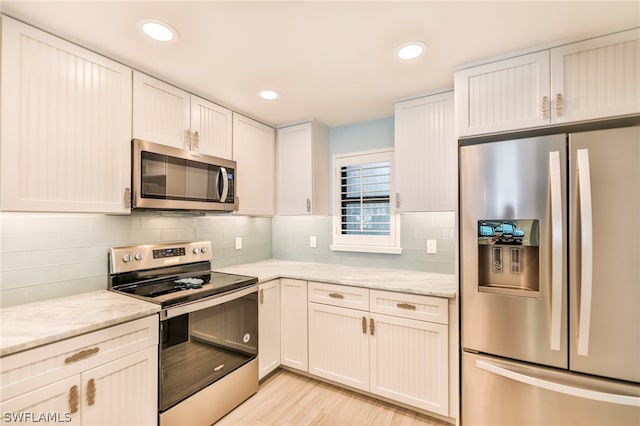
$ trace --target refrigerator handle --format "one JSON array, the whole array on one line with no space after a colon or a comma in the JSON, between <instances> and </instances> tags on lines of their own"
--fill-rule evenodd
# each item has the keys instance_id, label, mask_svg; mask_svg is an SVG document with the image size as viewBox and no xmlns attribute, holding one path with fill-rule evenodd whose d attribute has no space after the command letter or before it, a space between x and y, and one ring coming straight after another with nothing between
<instances>
[{"instance_id":1,"label":"refrigerator handle","mask_svg":"<svg viewBox=\"0 0 640 426\"><path fill-rule=\"evenodd\" d=\"M549 152L549 173L551 204L551 231L552 235L551 260L551 318L550 349L558 352L561 348L562 296L563 276L563 234L562 211L562 179L560 161L560 153L556 151Z\"/></svg>"},{"instance_id":2,"label":"refrigerator handle","mask_svg":"<svg viewBox=\"0 0 640 426\"><path fill-rule=\"evenodd\" d=\"M583 356L588 356L592 298L593 272L592 268L593 260L592 208L591 199L591 191L589 157L589 153L588 149L578 149L576 153L577 155L577 180L579 201L581 250L580 269L581 278L580 281L580 298L577 354Z\"/></svg>"},{"instance_id":3,"label":"refrigerator handle","mask_svg":"<svg viewBox=\"0 0 640 426\"><path fill-rule=\"evenodd\" d=\"M625 405L635 407L640 407L640 397L610 393L559 383L527 375L501 367L495 365L485 361L475 360L476 367L494 374L525 384L576 397L620 405Z\"/></svg>"}]
</instances>

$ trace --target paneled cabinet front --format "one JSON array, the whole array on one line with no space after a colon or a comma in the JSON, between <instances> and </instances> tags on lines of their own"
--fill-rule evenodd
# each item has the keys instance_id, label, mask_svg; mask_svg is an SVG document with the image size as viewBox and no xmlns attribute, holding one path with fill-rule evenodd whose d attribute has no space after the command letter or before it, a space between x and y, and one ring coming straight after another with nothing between
<instances>
[{"instance_id":1,"label":"paneled cabinet front","mask_svg":"<svg viewBox=\"0 0 640 426\"><path fill-rule=\"evenodd\" d=\"M158 320L156 315L2 358L0 373L2 378L0 410L3 414L3 422L25 423L55 422L90 425L148 425L157 423L158 347Z\"/></svg>"},{"instance_id":2,"label":"paneled cabinet front","mask_svg":"<svg viewBox=\"0 0 640 426\"><path fill-rule=\"evenodd\" d=\"M85 212L126 213L130 211L128 191L130 185L131 93L132 75L131 69L66 41L2 15L1 122L1 209L7 211Z\"/></svg>"},{"instance_id":3,"label":"paneled cabinet front","mask_svg":"<svg viewBox=\"0 0 640 426\"><path fill-rule=\"evenodd\" d=\"M431 211L454 211L457 207L457 175L458 171L457 142L454 133L454 93L450 91L420 98L396 103L394 116L395 152L394 178L397 191L395 195L396 210L400 212Z\"/></svg>"},{"instance_id":4,"label":"paneled cabinet front","mask_svg":"<svg viewBox=\"0 0 640 426\"><path fill-rule=\"evenodd\" d=\"M239 202L238 214L271 216L275 214L275 129L244 116L233 112L233 159L237 164L239 178L237 182L237 195Z\"/></svg>"},{"instance_id":5,"label":"paneled cabinet front","mask_svg":"<svg viewBox=\"0 0 640 426\"><path fill-rule=\"evenodd\" d=\"M640 113L640 82L637 77L640 73L640 28L608 35L460 70L455 73L456 113L458 136L470 136L588 120L599 119Z\"/></svg>"},{"instance_id":6,"label":"paneled cabinet front","mask_svg":"<svg viewBox=\"0 0 640 426\"><path fill-rule=\"evenodd\" d=\"M448 320L447 299L319 283L309 282L309 373L339 383L445 416L449 416L449 377ZM366 303L361 303L359 297L364 294L367 298ZM336 296L322 297L326 294Z\"/></svg>"},{"instance_id":7,"label":"paneled cabinet front","mask_svg":"<svg viewBox=\"0 0 640 426\"><path fill-rule=\"evenodd\" d=\"M315 121L300 124L277 129L277 214L282 215L289 215L328 214L329 196L329 160L328 151L329 129L324 125Z\"/></svg>"},{"instance_id":8,"label":"paneled cabinet front","mask_svg":"<svg viewBox=\"0 0 640 426\"><path fill-rule=\"evenodd\" d=\"M280 280L281 304L281 364L288 367L303 371L308 371L308 353L307 302L307 281L293 279L283 278Z\"/></svg>"},{"instance_id":9,"label":"paneled cabinet front","mask_svg":"<svg viewBox=\"0 0 640 426\"><path fill-rule=\"evenodd\" d=\"M140 139L199 152L205 154L228 159L232 159L232 111L142 73L134 71L133 76L133 138Z\"/></svg>"},{"instance_id":10,"label":"paneled cabinet front","mask_svg":"<svg viewBox=\"0 0 640 426\"><path fill-rule=\"evenodd\" d=\"M263 378L271 372L275 370L280 364L281 350L280 296L280 280L276 279L260 284L258 297L259 301L258 309L259 313L259 379Z\"/></svg>"}]
</instances>

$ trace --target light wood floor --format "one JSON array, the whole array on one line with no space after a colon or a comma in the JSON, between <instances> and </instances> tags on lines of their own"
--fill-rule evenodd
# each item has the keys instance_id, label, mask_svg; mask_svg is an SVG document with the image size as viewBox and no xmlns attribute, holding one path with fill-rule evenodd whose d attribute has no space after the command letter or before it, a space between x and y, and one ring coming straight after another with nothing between
<instances>
[{"instance_id":1,"label":"light wood floor","mask_svg":"<svg viewBox=\"0 0 640 426\"><path fill-rule=\"evenodd\" d=\"M260 384L259 392L217 422L215 426L224 426L311 425L337 426L342 425L417 425L443 426L448 424L390 404L366 397L357 393L299 375L286 370L280 369Z\"/></svg>"}]
</instances>

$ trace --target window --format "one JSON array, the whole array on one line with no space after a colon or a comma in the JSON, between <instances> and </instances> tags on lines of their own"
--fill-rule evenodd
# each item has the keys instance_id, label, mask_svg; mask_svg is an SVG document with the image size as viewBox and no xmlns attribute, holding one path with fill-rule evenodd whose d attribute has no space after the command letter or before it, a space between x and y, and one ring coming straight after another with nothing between
<instances>
[{"instance_id":1,"label":"window","mask_svg":"<svg viewBox=\"0 0 640 426\"><path fill-rule=\"evenodd\" d=\"M395 212L395 203L390 202L393 192L392 172L393 162L393 150L385 150L339 155L334 158L334 210L333 221L334 227L332 250L356 251L390 253L400 253L399 234L399 221Z\"/></svg>"}]
</instances>

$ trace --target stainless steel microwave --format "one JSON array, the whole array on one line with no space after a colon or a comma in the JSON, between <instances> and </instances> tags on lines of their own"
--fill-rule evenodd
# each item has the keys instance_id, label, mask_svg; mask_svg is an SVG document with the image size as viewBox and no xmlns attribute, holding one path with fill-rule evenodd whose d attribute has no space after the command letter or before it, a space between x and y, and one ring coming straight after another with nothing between
<instances>
[{"instance_id":1,"label":"stainless steel microwave","mask_svg":"<svg viewBox=\"0 0 640 426\"><path fill-rule=\"evenodd\" d=\"M237 209L238 203L236 196L236 177L237 169L235 161L220 158L137 139L133 139L132 144L132 208L137 209L219 211L232 211Z\"/></svg>"}]
</instances>

